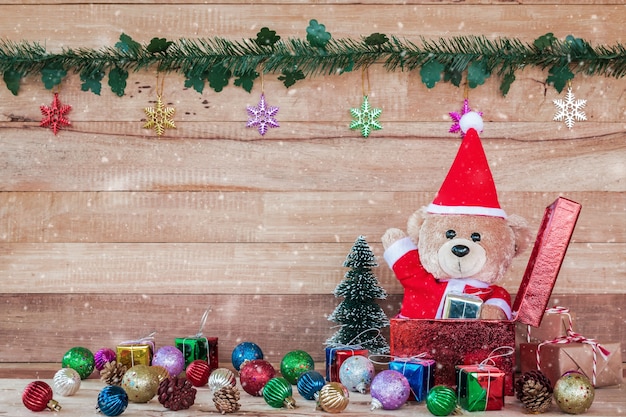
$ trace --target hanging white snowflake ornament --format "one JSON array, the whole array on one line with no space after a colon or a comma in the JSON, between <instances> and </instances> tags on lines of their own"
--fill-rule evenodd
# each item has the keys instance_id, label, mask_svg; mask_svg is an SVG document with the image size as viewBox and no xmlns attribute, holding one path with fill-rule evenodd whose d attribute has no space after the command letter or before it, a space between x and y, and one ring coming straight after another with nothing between
<instances>
[{"instance_id":1,"label":"hanging white snowflake ornament","mask_svg":"<svg viewBox=\"0 0 626 417\"><path fill-rule=\"evenodd\" d=\"M271 106L267 106L264 95L262 92L258 106L248 106L247 110L249 117L246 127L257 127L259 132L263 137L269 128L280 127L275 117L279 110L279 107Z\"/></svg>"},{"instance_id":2,"label":"hanging white snowflake ornament","mask_svg":"<svg viewBox=\"0 0 626 417\"><path fill-rule=\"evenodd\" d=\"M553 102L557 109L553 120L558 121L564 121L565 125L570 129L572 129L575 121L583 121L587 120L585 113L582 109L586 106L586 100L580 99L576 100L572 91L571 85L569 86L564 100L560 99L554 99Z\"/></svg>"},{"instance_id":3,"label":"hanging white snowflake ornament","mask_svg":"<svg viewBox=\"0 0 626 417\"><path fill-rule=\"evenodd\" d=\"M368 96L364 94L362 104L360 109L356 108L351 108L350 111L353 119L350 125L350 129L360 129L363 137L368 137L372 130L378 130L382 129L382 126L378 120L383 110L379 108L372 108L368 101Z\"/></svg>"}]
</instances>

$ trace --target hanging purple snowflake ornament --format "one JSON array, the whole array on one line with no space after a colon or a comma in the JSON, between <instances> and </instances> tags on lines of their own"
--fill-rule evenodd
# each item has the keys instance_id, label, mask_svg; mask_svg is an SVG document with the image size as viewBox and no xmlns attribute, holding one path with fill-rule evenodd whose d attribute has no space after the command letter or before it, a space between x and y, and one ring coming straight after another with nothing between
<instances>
[{"instance_id":1,"label":"hanging purple snowflake ornament","mask_svg":"<svg viewBox=\"0 0 626 417\"><path fill-rule=\"evenodd\" d=\"M279 110L279 107L266 105L264 94L262 92L258 106L248 106L247 110L249 117L246 127L256 127L262 136L267 132L268 128L273 128L280 127L275 117Z\"/></svg>"},{"instance_id":2,"label":"hanging purple snowflake ornament","mask_svg":"<svg viewBox=\"0 0 626 417\"><path fill-rule=\"evenodd\" d=\"M469 100L464 98L463 107L461 112L450 112L449 114L452 119L453 123L450 128L449 133L455 133L460 132L462 138L465 135L461 128L460 123L461 118L466 114L472 111L469 105ZM484 114L481 112L475 112L479 114L478 115L482 116Z\"/></svg>"}]
</instances>

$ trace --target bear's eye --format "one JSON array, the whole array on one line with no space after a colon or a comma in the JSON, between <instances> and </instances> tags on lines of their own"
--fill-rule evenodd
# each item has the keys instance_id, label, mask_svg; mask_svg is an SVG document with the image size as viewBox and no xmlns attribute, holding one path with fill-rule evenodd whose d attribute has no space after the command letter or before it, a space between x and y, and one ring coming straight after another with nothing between
<instances>
[{"instance_id":1,"label":"bear's eye","mask_svg":"<svg viewBox=\"0 0 626 417\"><path fill-rule=\"evenodd\" d=\"M447 239L452 239L456 236L456 232L453 230L449 230L445 232L447 233L445 234Z\"/></svg>"},{"instance_id":2,"label":"bear's eye","mask_svg":"<svg viewBox=\"0 0 626 417\"><path fill-rule=\"evenodd\" d=\"M474 242L479 242L481 239L481 235L479 233L475 232L471 234L471 240Z\"/></svg>"}]
</instances>

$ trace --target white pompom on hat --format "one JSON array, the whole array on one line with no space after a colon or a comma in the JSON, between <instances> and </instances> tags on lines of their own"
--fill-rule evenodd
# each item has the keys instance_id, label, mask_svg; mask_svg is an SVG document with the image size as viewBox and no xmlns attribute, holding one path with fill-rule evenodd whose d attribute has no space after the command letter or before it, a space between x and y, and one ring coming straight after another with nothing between
<instances>
[{"instance_id":1,"label":"white pompom on hat","mask_svg":"<svg viewBox=\"0 0 626 417\"><path fill-rule=\"evenodd\" d=\"M465 134L455 159L440 189L432 203L427 208L428 212L436 214L461 214L480 215L507 218L506 213L501 208L497 196L497 192L484 150L478 134L483 128L483 119L477 112L469 112L463 115L459 123L462 130Z\"/></svg>"}]
</instances>

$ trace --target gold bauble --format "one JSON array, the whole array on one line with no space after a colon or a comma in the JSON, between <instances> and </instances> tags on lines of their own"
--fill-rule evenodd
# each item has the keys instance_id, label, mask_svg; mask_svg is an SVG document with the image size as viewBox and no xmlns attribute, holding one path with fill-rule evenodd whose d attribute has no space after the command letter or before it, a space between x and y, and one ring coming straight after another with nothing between
<instances>
[{"instance_id":1,"label":"gold bauble","mask_svg":"<svg viewBox=\"0 0 626 417\"><path fill-rule=\"evenodd\" d=\"M145 403L151 400L157 393L159 385L159 380L156 374L151 368L150 366L142 365L135 365L126 371L122 380L121 386L126 392L130 401L137 403Z\"/></svg>"},{"instance_id":2,"label":"gold bauble","mask_svg":"<svg viewBox=\"0 0 626 417\"><path fill-rule=\"evenodd\" d=\"M157 377L159 384L164 380L169 378L170 376L169 371L165 368L161 366L155 365L157 366L150 366L150 367L152 371Z\"/></svg>"},{"instance_id":3,"label":"gold bauble","mask_svg":"<svg viewBox=\"0 0 626 417\"><path fill-rule=\"evenodd\" d=\"M578 372L569 372L560 377L554 387L553 396L558 406L563 412L571 414L580 414L585 412L589 409L593 402L595 394L595 389L589 379L584 375Z\"/></svg>"},{"instance_id":4,"label":"gold bauble","mask_svg":"<svg viewBox=\"0 0 626 417\"><path fill-rule=\"evenodd\" d=\"M331 413L340 413L347 408L349 401L349 393L347 388L338 382L331 382L324 385L318 393L317 409L319 409Z\"/></svg>"}]
</instances>

